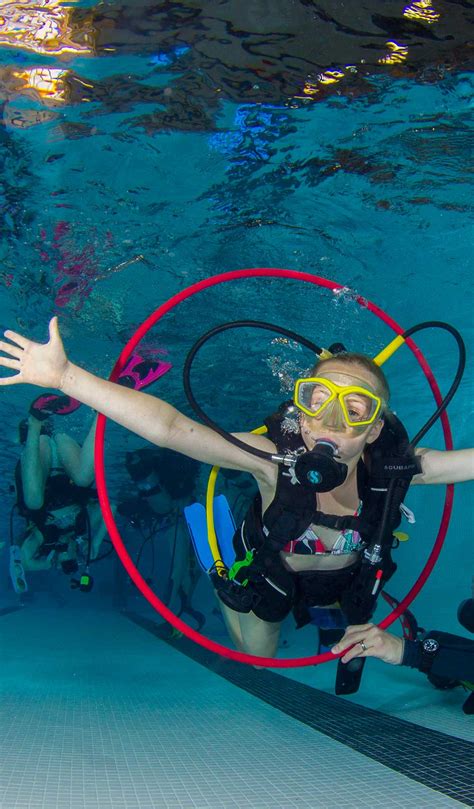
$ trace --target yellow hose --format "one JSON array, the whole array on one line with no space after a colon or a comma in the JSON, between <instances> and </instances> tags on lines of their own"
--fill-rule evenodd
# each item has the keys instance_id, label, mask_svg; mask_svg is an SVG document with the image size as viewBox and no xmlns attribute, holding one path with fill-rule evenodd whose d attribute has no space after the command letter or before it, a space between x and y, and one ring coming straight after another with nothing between
<instances>
[{"instance_id":1,"label":"yellow hose","mask_svg":"<svg viewBox=\"0 0 474 809\"><path fill-rule=\"evenodd\" d=\"M399 347L405 343L405 338L400 335L395 338L377 355L373 358L373 362L377 365L380 366L388 359L392 356Z\"/></svg>"},{"instance_id":2,"label":"yellow hose","mask_svg":"<svg viewBox=\"0 0 474 809\"><path fill-rule=\"evenodd\" d=\"M217 476L220 470L220 466L213 466L210 473L206 493L206 521L209 546L214 560L216 572L220 576L225 577L227 573L227 568L222 560L215 528L213 506ZM267 427L264 425L251 431L254 434L263 434L267 432Z\"/></svg>"}]
</instances>

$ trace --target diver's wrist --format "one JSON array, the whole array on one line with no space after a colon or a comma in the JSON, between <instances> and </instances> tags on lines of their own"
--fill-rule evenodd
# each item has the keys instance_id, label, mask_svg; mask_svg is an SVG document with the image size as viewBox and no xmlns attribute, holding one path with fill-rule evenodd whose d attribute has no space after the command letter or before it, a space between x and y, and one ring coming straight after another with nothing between
<instances>
[{"instance_id":1,"label":"diver's wrist","mask_svg":"<svg viewBox=\"0 0 474 809\"><path fill-rule=\"evenodd\" d=\"M60 378L60 381L58 387L59 390L64 393L68 393L66 389L68 382L68 376L69 378L69 382L73 382L74 378L72 370L72 363L68 360L66 360L66 363Z\"/></svg>"},{"instance_id":2,"label":"diver's wrist","mask_svg":"<svg viewBox=\"0 0 474 809\"><path fill-rule=\"evenodd\" d=\"M403 644L403 654L401 660L401 665L413 668L419 668L421 661L421 648L419 640L413 641L404 639Z\"/></svg>"},{"instance_id":3,"label":"diver's wrist","mask_svg":"<svg viewBox=\"0 0 474 809\"><path fill-rule=\"evenodd\" d=\"M399 639L401 641L399 649L397 651L396 656L394 662L395 665L402 665L405 654L405 640L406 639L403 638Z\"/></svg>"}]
</instances>

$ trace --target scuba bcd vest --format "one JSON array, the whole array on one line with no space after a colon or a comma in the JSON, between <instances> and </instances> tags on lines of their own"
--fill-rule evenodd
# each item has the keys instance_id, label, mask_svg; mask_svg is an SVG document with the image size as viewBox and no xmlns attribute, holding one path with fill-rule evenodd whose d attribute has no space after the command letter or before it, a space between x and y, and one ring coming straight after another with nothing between
<instances>
[{"instance_id":1,"label":"scuba bcd vest","mask_svg":"<svg viewBox=\"0 0 474 809\"><path fill-rule=\"evenodd\" d=\"M42 507L38 509L31 509L26 505L23 490L23 483L21 475L21 461L17 462L15 469L15 485L18 511L21 516L33 522L41 532L46 526L46 519L59 509L69 506L78 506L82 512L90 500L97 500L97 493L92 486L77 486L62 469L52 469L51 473L46 482L44 494L44 501ZM78 519L76 529L77 534L84 533L84 520ZM61 533L66 533L60 529Z\"/></svg>"},{"instance_id":2,"label":"scuba bcd vest","mask_svg":"<svg viewBox=\"0 0 474 809\"><path fill-rule=\"evenodd\" d=\"M73 530L77 536L86 535L90 532L87 505L92 499L98 499L94 487L81 487L72 482L62 469L53 469L52 473L46 482L43 506L39 509L29 509L25 504L21 471L21 461L18 461L15 470L15 483L18 513L27 520L32 523L43 533L45 541L44 546L50 550L57 544L61 544L61 537ZM49 516L54 516L55 511L68 506L76 506L78 510L77 514L72 518L70 524L63 526L47 522Z\"/></svg>"},{"instance_id":3,"label":"scuba bcd vest","mask_svg":"<svg viewBox=\"0 0 474 809\"><path fill-rule=\"evenodd\" d=\"M253 551L244 566L238 561L230 576L238 585L248 581L247 587L252 587L252 577L281 566L279 553L290 540L301 536L311 523L340 531L351 529L358 531L362 538L364 550L359 571L350 587L344 594L341 606L350 624L367 622L374 611L378 591L397 569L390 555L394 540L393 532L399 525L401 518L400 508L413 475L420 471L420 464L410 447L407 433L397 417L390 413L385 416L384 426L378 439L366 448L364 461L360 460L357 469L357 482L362 508L359 516L343 516L326 514L316 509L314 492L300 484L284 465L279 465L276 495L262 518L261 495L256 496L239 531L245 546ZM287 412L291 402L285 402L276 413L265 421L268 431L267 435L275 444L279 452L305 452L299 430L288 429ZM248 611L246 603L243 611Z\"/></svg>"}]
</instances>

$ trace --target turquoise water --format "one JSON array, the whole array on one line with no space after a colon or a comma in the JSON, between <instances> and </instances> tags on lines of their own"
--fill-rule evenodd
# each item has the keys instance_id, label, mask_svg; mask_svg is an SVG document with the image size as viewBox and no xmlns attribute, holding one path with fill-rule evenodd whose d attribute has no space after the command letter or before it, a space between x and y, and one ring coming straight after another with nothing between
<instances>
[{"instance_id":1,"label":"turquoise water","mask_svg":"<svg viewBox=\"0 0 474 809\"><path fill-rule=\"evenodd\" d=\"M210 56L193 62L207 38L187 42L180 27L160 33L160 46L117 43L110 54L98 45L93 53L61 57L4 48L0 56L4 87L4 125L0 134L3 216L0 324L44 341L48 317L59 313L62 331L71 359L105 376L136 326L166 299L193 282L227 270L259 266L291 268L322 276L348 287L341 295L281 280L248 280L210 290L180 306L148 335L145 350L164 349L174 368L153 390L188 412L181 383L181 365L194 340L209 327L234 318L260 318L291 328L324 345L339 339L352 349L375 354L391 339L390 330L355 302L356 293L378 304L405 328L424 320L447 320L461 330L468 348L468 369L449 411L456 448L472 444L472 152L472 76L463 64L433 74L427 67L411 72L374 68L360 83L347 77L316 99L301 94L307 76L342 62L330 57L319 65L297 64L281 53L287 86L270 76L248 79L248 64L232 85L232 70ZM226 428L247 429L258 425L288 392L278 375L295 376L308 365L308 358L261 335L248 331L216 340L196 368L196 390L200 401ZM415 606L421 622L456 631L455 607L469 593L473 561L472 483L458 487L452 524L440 562ZM397 554L399 569L390 588L398 598L414 583L432 545L442 508L442 488L411 492L408 502L418 516L409 541ZM401 350L387 365L395 409L413 435L434 409L428 386L407 349ZM0 391L5 430L1 494L5 512L10 512L12 472L20 451L14 436L18 420L26 411L34 391L19 386ZM446 392L457 363L453 342L442 333L425 332L418 341ZM113 426L108 432L106 452L112 499L125 484L124 453L141 442ZM68 420L68 430L80 440L91 417L81 410ZM443 445L438 424L423 442L435 448ZM115 570L111 565L101 574L113 592ZM38 78L37 69L54 71Z\"/></svg>"}]
</instances>

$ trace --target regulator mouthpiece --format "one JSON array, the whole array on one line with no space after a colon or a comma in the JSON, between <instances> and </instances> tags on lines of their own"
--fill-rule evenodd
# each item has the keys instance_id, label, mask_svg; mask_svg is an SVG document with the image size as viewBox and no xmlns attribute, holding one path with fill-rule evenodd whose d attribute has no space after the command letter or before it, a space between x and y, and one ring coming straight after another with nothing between
<instances>
[{"instance_id":1,"label":"regulator mouthpiece","mask_svg":"<svg viewBox=\"0 0 474 809\"><path fill-rule=\"evenodd\" d=\"M317 492L327 492L339 486L346 480L348 466L335 460L337 446L329 441L318 440L312 450L301 455L297 460L295 466L295 476L300 484Z\"/></svg>"}]
</instances>

